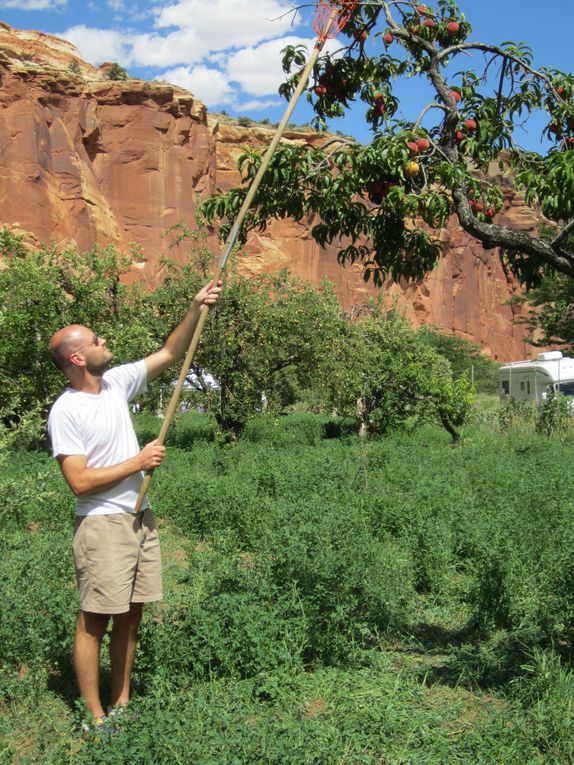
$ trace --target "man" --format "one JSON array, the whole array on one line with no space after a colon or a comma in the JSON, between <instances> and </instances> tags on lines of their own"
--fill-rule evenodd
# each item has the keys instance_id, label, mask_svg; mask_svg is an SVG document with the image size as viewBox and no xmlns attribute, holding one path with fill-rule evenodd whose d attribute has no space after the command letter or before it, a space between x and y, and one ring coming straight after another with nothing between
<instances>
[{"instance_id":1,"label":"man","mask_svg":"<svg viewBox=\"0 0 574 765\"><path fill-rule=\"evenodd\" d=\"M155 439L140 450L129 414L128 402L146 390L147 385L186 354L203 305L211 308L217 301L222 286L210 282L196 296L184 319L169 336L163 348L142 360L108 370L112 355L104 339L82 325L70 325L52 335L49 346L54 361L71 383L51 408L48 425L54 455L69 486L78 499L73 548L79 593L80 611L74 641L74 665L80 692L93 716L95 727L104 730L109 721L102 706L99 691L99 675L101 643L111 618L113 623L109 645L112 678L110 714L125 706L129 700L130 682L143 603L161 600L161 565L159 543L154 517L146 498L139 513L133 513L145 471L158 467L166 450Z\"/></svg>"}]
</instances>

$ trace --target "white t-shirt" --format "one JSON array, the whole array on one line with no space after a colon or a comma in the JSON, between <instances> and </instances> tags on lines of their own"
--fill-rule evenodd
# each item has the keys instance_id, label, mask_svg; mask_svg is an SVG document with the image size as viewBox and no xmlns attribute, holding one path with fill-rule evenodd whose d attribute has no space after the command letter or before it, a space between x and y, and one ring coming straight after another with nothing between
<instances>
[{"instance_id":1,"label":"white t-shirt","mask_svg":"<svg viewBox=\"0 0 574 765\"><path fill-rule=\"evenodd\" d=\"M147 391L147 374L145 362L141 361L116 367L103 374L102 389L99 394L90 394L68 387L53 404L48 420L48 429L51 440L54 458L60 455L86 455L88 467L93 468L112 466L138 454L140 450L130 417L128 403L138 394ZM134 510L144 474L140 472L125 479L114 487L78 497L77 502L77 514L81 516L117 514ZM148 506L147 497L143 501L142 510Z\"/></svg>"}]
</instances>

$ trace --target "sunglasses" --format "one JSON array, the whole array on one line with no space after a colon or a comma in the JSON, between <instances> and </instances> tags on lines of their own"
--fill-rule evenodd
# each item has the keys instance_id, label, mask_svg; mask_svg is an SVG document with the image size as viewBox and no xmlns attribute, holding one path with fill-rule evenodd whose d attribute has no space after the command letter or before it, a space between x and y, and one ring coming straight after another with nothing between
<instances>
[{"instance_id":1,"label":"sunglasses","mask_svg":"<svg viewBox=\"0 0 574 765\"><path fill-rule=\"evenodd\" d=\"M94 335L91 341L82 345L74 350L71 355L78 352L84 348L92 345L96 347L99 347L101 343L101 339L98 335Z\"/></svg>"}]
</instances>

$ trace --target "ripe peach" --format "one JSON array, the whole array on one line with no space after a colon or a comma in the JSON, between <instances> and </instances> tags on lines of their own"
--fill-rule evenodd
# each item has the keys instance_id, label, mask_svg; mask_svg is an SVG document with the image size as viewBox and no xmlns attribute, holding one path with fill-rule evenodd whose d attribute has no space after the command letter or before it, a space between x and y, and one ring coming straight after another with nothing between
<instances>
[{"instance_id":1,"label":"ripe peach","mask_svg":"<svg viewBox=\"0 0 574 765\"><path fill-rule=\"evenodd\" d=\"M477 128L477 124L475 120L473 119L466 119L465 124L466 128L470 131L475 131Z\"/></svg>"},{"instance_id":2,"label":"ripe peach","mask_svg":"<svg viewBox=\"0 0 574 765\"><path fill-rule=\"evenodd\" d=\"M407 178L414 178L419 173L420 167L418 163L414 161L408 161L404 167L404 173Z\"/></svg>"},{"instance_id":3,"label":"ripe peach","mask_svg":"<svg viewBox=\"0 0 574 765\"><path fill-rule=\"evenodd\" d=\"M411 155L415 155L419 153L419 149L418 144L416 141L409 141L408 143L407 141L407 146Z\"/></svg>"},{"instance_id":4,"label":"ripe peach","mask_svg":"<svg viewBox=\"0 0 574 765\"><path fill-rule=\"evenodd\" d=\"M460 24L456 21L452 21L447 24L446 29L447 33L451 36L456 36L459 32L460 28Z\"/></svg>"},{"instance_id":5,"label":"ripe peach","mask_svg":"<svg viewBox=\"0 0 574 765\"><path fill-rule=\"evenodd\" d=\"M421 137L422 138L418 138L416 142L418 147L419 152L423 152L428 150L430 146L430 142L427 138Z\"/></svg>"},{"instance_id":6,"label":"ripe peach","mask_svg":"<svg viewBox=\"0 0 574 765\"><path fill-rule=\"evenodd\" d=\"M383 40L386 46L390 45L393 42L394 38L392 34L393 33L387 32L383 35Z\"/></svg>"}]
</instances>

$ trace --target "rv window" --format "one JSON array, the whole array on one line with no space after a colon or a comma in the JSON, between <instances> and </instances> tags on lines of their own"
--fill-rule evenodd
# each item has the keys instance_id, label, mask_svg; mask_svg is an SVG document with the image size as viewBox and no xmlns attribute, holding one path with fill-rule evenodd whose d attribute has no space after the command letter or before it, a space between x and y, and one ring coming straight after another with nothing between
<instances>
[{"instance_id":1,"label":"rv window","mask_svg":"<svg viewBox=\"0 0 574 765\"><path fill-rule=\"evenodd\" d=\"M561 382L557 387L558 391L562 393L563 395L568 396L574 396L574 382Z\"/></svg>"},{"instance_id":2,"label":"rv window","mask_svg":"<svg viewBox=\"0 0 574 765\"><path fill-rule=\"evenodd\" d=\"M525 390L525 385L524 381L521 381L520 384L520 390L523 391Z\"/></svg>"},{"instance_id":3,"label":"rv window","mask_svg":"<svg viewBox=\"0 0 574 765\"><path fill-rule=\"evenodd\" d=\"M504 395L508 395L509 393L509 381L504 380L506 381L501 381L502 388L502 392Z\"/></svg>"},{"instance_id":4,"label":"rv window","mask_svg":"<svg viewBox=\"0 0 574 765\"><path fill-rule=\"evenodd\" d=\"M530 381L529 379L527 382L527 394L530 395L531 390Z\"/></svg>"}]
</instances>

